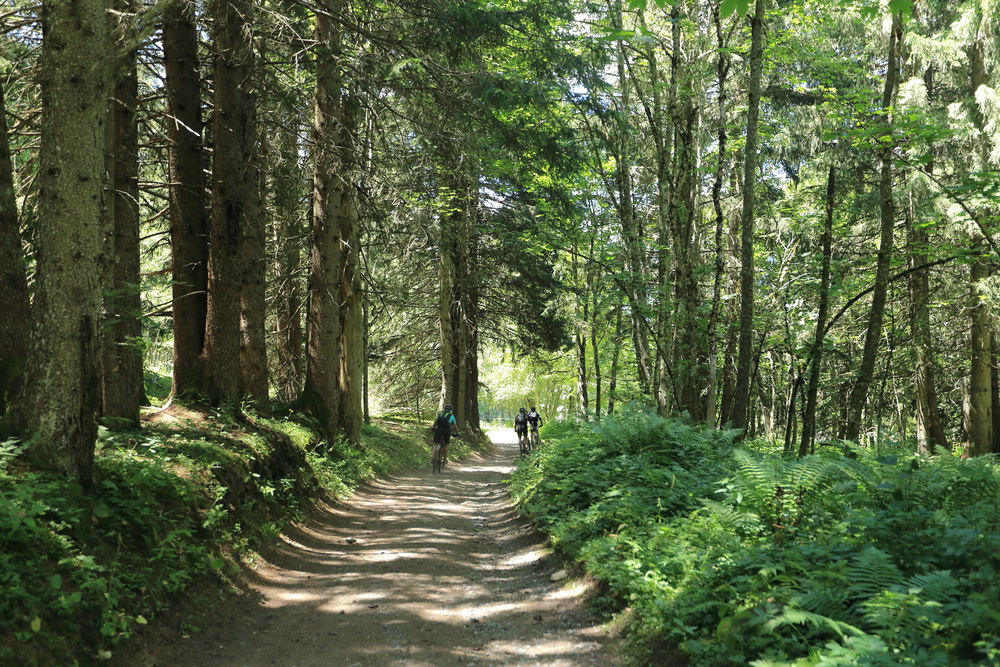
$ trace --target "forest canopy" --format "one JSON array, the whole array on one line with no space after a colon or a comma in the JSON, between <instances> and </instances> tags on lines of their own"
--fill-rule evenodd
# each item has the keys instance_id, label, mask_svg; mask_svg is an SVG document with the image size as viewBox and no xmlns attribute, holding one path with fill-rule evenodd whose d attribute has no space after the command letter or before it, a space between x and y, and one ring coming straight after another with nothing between
<instances>
[{"instance_id":1,"label":"forest canopy","mask_svg":"<svg viewBox=\"0 0 1000 667\"><path fill-rule=\"evenodd\" d=\"M169 382L171 398L268 412L281 405L312 414L326 434L354 441L371 410L424 414L449 401L462 425L478 431L481 415L504 415L529 401L550 415L596 419L627 401L781 442L786 451L806 455L820 443L845 439L864 444L889 438L931 455L937 446L989 454L1000 429L995 327L1000 109L997 92L998 13L993 2L831 1L385 2L353 0L279 3L118 0L110 11L97 2L13 3L2 17L3 158L0 162L0 302L7 316L0 331L5 434L35 435L34 459L87 479L98 416L108 429L137 424L150 381Z\"/></svg>"}]
</instances>

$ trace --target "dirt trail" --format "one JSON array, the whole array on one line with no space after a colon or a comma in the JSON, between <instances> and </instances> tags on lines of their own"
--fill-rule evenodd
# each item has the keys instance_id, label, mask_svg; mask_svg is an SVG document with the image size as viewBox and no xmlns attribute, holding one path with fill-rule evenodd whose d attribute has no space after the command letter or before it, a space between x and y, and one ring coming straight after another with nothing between
<instances>
[{"instance_id":1,"label":"dirt trail","mask_svg":"<svg viewBox=\"0 0 1000 667\"><path fill-rule=\"evenodd\" d=\"M251 667L277 664L284 667L405 665L414 667L477 664L487 665L610 666L615 663L603 646L607 637L581 606L578 588L550 581L550 575L561 569L538 534L512 509L502 481L512 468L517 449L513 433L492 433L495 444L492 454L448 465L442 475L432 475L428 467L375 483L341 506L323 508L308 523L286 533L280 546L253 572L251 584L259 599L235 598L222 605L201 632L146 646L146 664Z\"/></svg>"}]
</instances>

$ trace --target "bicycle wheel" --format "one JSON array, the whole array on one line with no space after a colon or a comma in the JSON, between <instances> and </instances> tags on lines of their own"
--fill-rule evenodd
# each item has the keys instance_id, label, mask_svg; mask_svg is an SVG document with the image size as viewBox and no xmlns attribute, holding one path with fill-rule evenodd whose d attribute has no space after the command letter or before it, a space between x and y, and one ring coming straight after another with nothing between
<instances>
[{"instance_id":1,"label":"bicycle wheel","mask_svg":"<svg viewBox=\"0 0 1000 667\"><path fill-rule=\"evenodd\" d=\"M441 454L442 446L441 444L435 444L433 451L432 458L432 474L436 474L442 471L442 458Z\"/></svg>"},{"instance_id":2,"label":"bicycle wheel","mask_svg":"<svg viewBox=\"0 0 1000 667\"><path fill-rule=\"evenodd\" d=\"M527 452L526 437L522 435L519 435L519 442L520 458L523 460L527 458Z\"/></svg>"}]
</instances>

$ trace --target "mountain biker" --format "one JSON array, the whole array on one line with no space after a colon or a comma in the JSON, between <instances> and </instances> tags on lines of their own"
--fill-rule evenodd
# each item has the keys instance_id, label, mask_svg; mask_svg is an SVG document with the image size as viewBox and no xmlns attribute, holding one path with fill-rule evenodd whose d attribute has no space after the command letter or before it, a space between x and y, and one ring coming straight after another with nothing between
<instances>
[{"instance_id":1,"label":"mountain biker","mask_svg":"<svg viewBox=\"0 0 1000 667\"><path fill-rule=\"evenodd\" d=\"M543 421L535 406L532 406L526 416L529 423L531 432L535 438L535 442L538 442L538 432L539 426L543 424Z\"/></svg>"},{"instance_id":2,"label":"mountain biker","mask_svg":"<svg viewBox=\"0 0 1000 667\"><path fill-rule=\"evenodd\" d=\"M458 435L457 421L452 411L453 409L452 404L446 404L443 411L438 414L433 425L434 435L433 443L442 443L442 461L447 462L447 452L452 430Z\"/></svg>"},{"instance_id":3,"label":"mountain biker","mask_svg":"<svg viewBox=\"0 0 1000 667\"><path fill-rule=\"evenodd\" d=\"M514 421L514 429L518 436L519 445L522 439L527 437L528 425L528 420L525 408L521 407L515 416Z\"/></svg>"}]
</instances>

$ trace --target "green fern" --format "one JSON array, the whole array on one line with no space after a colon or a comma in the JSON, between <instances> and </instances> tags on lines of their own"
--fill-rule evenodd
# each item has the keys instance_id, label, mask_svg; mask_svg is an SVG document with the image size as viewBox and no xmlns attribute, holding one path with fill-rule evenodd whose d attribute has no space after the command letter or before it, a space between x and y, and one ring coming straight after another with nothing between
<instances>
[{"instance_id":1,"label":"green fern","mask_svg":"<svg viewBox=\"0 0 1000 667\"><path fill-rule=\"evenodd\" d=\"M902 583L902 576L898 568L888 554L874 547L869 546L862 550L852 561L853 566L849 574L853 582L849 589L853 599L862 600L874 597L893 587Z\"/></svg>"},{"instance_id":2,"label":"green fern","mask_svg":"<svg viewBox=\"0 0 1000 667\"><path fill-rule=\"evenodd\" d=\"M702 499L703 509L725 527L735 528L745 532L754 532L760 530L763 526L760 516L753 512L742 512L731 506L711 500Z\"/></svg>"},{"instance_id":3,"label":"green fern","mask_svg":"<svg viewBox=\"0 0 1000 667\"><path fill-rule=\"evenodd\" d=\"M857 637L864 636L865 632L847 623L822 615L814 613L799 608L785 607L779 616L769 620L763 627L766 632L772 632L778 628L788 625L800 625L807 624L817 628L831 630L843 640L847 634Z\"/></svg>"}]
</instances>

